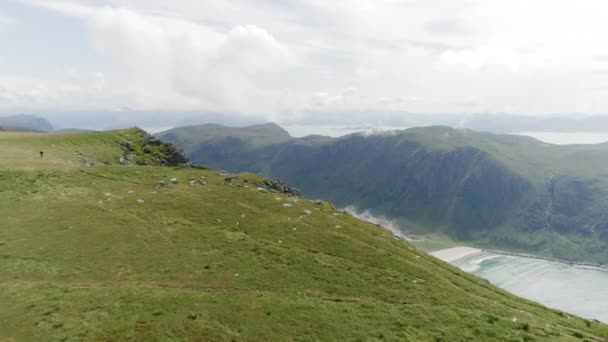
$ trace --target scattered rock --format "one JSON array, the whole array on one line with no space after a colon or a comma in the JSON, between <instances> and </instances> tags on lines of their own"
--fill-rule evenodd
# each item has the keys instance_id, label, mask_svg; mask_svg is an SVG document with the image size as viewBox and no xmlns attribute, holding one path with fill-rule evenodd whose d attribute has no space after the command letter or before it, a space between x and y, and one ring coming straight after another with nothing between
<instances>
[{"instance_id":1,"label":"scattered rock","mask_svg":"<svg viewBox=\"0 0 608 342\"><path fill-rule=\"evenodd\" d=\"M118 159L118 163L121 165L128 165L129 163L129 162L124 156L120 156Z\"/></svg>"},{"instance_id":2,"label":"scattered rock","mask_svg":"<svg viewBox=\"0 0 608 342\"><path fill-rule=\"evenodd\" d=\"M305 215L309 216L313 213L309 210L308 209L304 210Z\"/></svg>"},{"instance_id":3,"label":"scattered rock","mask_svg":"<svg viewBox=\"0 0 608 342\"><path fill-rule=\"evenodd\" d=\"M323 205L324 202L321 200L315 200L314 203L318 205Z\"/></svg>"},{"instance_id":4,"label":"scattered rock","mask_svg":"<svg viewBox=\"0 0 608 342\"><path fill-rule=\"evenodd\" d=\"M132 194L135 192L133 191L128 191L128 194Z\"/></svg>"},{"instance_id":5,"label":"scattered rock","mask_svg":"<svg viewBox=\"0 0 608 342\"><path fill-rule=\"evenodd\" d=\"M106 196L112 196L112 194L108 192L108 193L103 194Z\"/></svg>"},{"instance_id":6,"label":"scattered rock","mask_svg":"<svg viewBox=\"0 0 608 342\"><path fill-rule=\"evenodd\" d=\"M196 184L196 180L192 179L190 180L188 181L190 182L188 182L190 186L194 186Z\"/></svg>"},{"instance_id":7,"label":"scattered rock","mask_svg":"<svg viewBox=\"0 0 608 342\"><path fill-rule=\"evenodd\" d=\"M121 146L125 152L130 152L134 151L134 148L132 143L128 141L125 141L121 143Z\"/></svg>"},{"instance_id":8,"label":"scattered rock","mask_svg":"<svg viewBox=\"0 0 608 342\"><path fill-rule=\"evenodd\" d=\"M179 182L177 178L171 178L170 182L173 184L178 184Z\"/></svg>"},{"instance_id":9,"label":"scattered rock","mask_svg":"<svg viewBox=\"0 0 608 342\"><path fill-rule=\"evenodd\" d=\"M168 184L164 181L159 181L158 184L159 187L164 187Z\"/></svg>"},{"instance_id":10,"label":"scattered rock","mask_svg":"<svg viewBox=\"0 0 608 342\"><path fill-rule=\"evenodd\" d=\"M143 203L146 202L142 199L138 199L137 202L139 203Z\"/></svg>"},{"instance_id":11,"label":"scattered rock","mask_svg":"<svg viewBox=\"0 0 608 342\"><path fill-rule=\"evenodd\" d=\"M262 187L258 187L257 190L258 191L263 193L267 193L270 191L267 189Z\"/></svg>"},{"instance_id":12,"label":"scattered rock","mask_svg":"<svg viewBox=\"0 0 608 342\"><path fill-rule=\"evenodd\" d=\"M232 183L234 179L235 180L238 179L238 176L230 176L232 177L228 177L224 178L224 181L227 183Z\"/></svg>"},{"instance_id":13,"label":"scattered rock","mask_svg":"<svg viewBox=\"0 0 608 342\"><path fill-rule=\"evenodd\" d=\"M289 196L300 196L300 191L296 188L291 186L285 182L282 181L278 179L274 179L276 180L265 181L264 184L265 185L270 188L279 191L279 192Z\"/></svg>"},{"instance_id":14,"label":"scattered rock","mask_svg":"<svg viewBox=\"0 0 608 342\"><path fill-rule=\"evenodd\" d=\"M282 205L284 206L282 207L292 207L292 204L286 203Z\"/></svg>"},{"instance_id":15,"label":"scattered rock","mask_svg":"<svg viewBox=\"0 0 608 342\"><path fill-rule=\"evenodd\" d=\"M217 224L218 223L222 223L222 220L220 219L216 219Z\"/></svg>"}]
</instances>

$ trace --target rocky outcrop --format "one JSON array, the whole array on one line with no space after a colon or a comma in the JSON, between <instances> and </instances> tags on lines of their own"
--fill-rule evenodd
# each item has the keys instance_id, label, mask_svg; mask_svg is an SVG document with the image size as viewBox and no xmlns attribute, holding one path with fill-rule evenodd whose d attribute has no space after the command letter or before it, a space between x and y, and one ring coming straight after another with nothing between
<instances>
[{"instance_id":1,"label":"rocky outcrop","mask_svg":"<svg viewBox=\"0 0 608 342\"><path fill-rule=\"evenodd\" d=\"M122 153L117 159L118 163L122 165L136 164L137 165L149 165L151 164L163 166L187 166L191 165L189 159L182 150L177 148L172 143L164 142L149 134L143 130L135 128L136 135L132 136L133 140L125 140L120 143Z\"/></svg>"},{"instance_id":2,"label":"rocky outcrop","mask_svg":"<svg viewBox=\"0 0 608 342\"><path fill-rule=\"evenodd\" d=\"M300 190L296 188L291 186L285 182L280 180L281 179L277 179L273 180L265 181L264 184L268 187L288 196L300 196Z\"/></svg>"}]
</instances>

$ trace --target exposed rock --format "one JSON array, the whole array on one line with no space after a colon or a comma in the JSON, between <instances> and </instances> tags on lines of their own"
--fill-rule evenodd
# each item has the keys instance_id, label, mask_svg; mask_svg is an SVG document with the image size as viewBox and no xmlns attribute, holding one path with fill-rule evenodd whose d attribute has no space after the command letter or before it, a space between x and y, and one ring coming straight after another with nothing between
<instances>
[{"instance_id":1,"label":"exposed rock","mask_svg":"<svg viewBox=\"0 0 608 342\"><path fill-rule=\"evenodd\" d=\"M179 166L188 164L189 160L185 155L183 151L178 149L173 145L169 143L166 143L149 134L143 130L139 130L141 135L143 136L144 144L141 148L144 153L152 156L154 162L162 166ZM147 164L146 158L141 158L137 160L126 159L138 164ZM126 149L124 145L122 149ZM132 151L124 151L128 153Z\"/></svg>"},{"instance_id":2,"label":"exposed rock","mask_svg":"<svg viewBox=\"0 0 608 342\"><path fill-rule=\"evenodd\" d=\"M161 180L161 181L158 182L158 186L163 187L164 187L168 184L166 182Z\"/></svg>"},{"instance_id":3,"label":"exposed rock","mask_svg":"<svg viewBox=\"0 0 608 342\"><path fill-rule=\"evenodd\" d=\"M178 184L179 182L177 178L171 178L170 182L173 184Z\"/></svg>"},{"instance_id":4,"label":"exposed rock","mask_svg":"<svg viewBox=\"0 0 608 342\"><path fill-rule=\"evenodd\" d=\"M264 193L268 193L270 191L267 189L262 187L258 187L257 190L260 192Z\"/></svg>"},{"instance_id":5,"label":"exposed rock","mask_svg":"<svg viewBox=\"0 0 608 342\"><path fill-rule=\"evenodd\" d=\"M308 209L304 210L305 215L309 216L313 213L309 210Z\"/></svg>"},{"instance_id":6,"label":"exposed rock","mask_svg":"<svg viewBox=\"0 0 608 342\"><path fill-rule=\"evenodd\" d=\"M125 152L130 152L134 151L134 147L132 143L128 141L125 141L121 143L121 146Z\"/></svg>"},{"instance_id":7,"label":"exposed rock","mask_svg":"<svg viewBox=\"0 0 608 342\"><path fill-rule=\"evenodd\" d=\"M284 206L282 207L292 207L292 204L286 203L282 205Z\"/></svg>"},{"instance_id":8,"label":"exposed rock","mask_svg":"<svg viewBox=\"0 0 608 342\"><path fill-rule=\"evenodd\" d=\"M289 196L300 196L300 191L296 188L291 186L285 182L282 181L278 179L274 179L276 180L265 181L264 184L265 185L270 188L279 191L279 192Z\"/></svg>"}]
</instances>

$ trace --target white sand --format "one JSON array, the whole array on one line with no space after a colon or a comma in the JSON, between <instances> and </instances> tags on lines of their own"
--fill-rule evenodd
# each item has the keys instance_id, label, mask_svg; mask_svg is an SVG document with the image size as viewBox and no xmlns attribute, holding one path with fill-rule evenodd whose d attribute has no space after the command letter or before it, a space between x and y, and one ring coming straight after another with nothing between
<instances>
[{"instance_id":1,"label":"white sand","mask_svg":"<svg viewBox=\"0 0 608 342\"><path fill-rule=\"evenodd\" d=\"M435 257L449 263L453 263L458 260L467 257L484 252L480 249L468 247L454 247L450 248L441 250L431 253Z\"/></svg>"}]
</instances>

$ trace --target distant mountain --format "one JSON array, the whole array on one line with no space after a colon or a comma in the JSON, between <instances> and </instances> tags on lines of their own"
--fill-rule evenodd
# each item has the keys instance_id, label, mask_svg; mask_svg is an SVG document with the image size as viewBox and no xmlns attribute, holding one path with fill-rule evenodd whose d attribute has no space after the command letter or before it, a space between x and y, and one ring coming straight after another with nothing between
<instances>
[{"instance_id":1,"label":"distant mountain","mask_svg":"<svg viewBox=\"0 0 608 342\"><path fill-rule=\"evenodd\" d=\"M239 128L228 127L216 124L208 124L178 128L169 130L158 134L160 138L177 144L188 153L197 149L201 143L210 142L219 138L232 137L244 142L252 146L264 146L288 141L292 139L288 132L274 123L262 124Z\"/></svg>"},{"instance_id":2,"label":"distant mountain","mask_svg":"<svg viewBox=\"0 0 608 342\"><path fill-rule=\"evenodd\" d=\"M274 125L274 129L247 135L251 128L216 127L213 131L193 127L171 130L169 134L164 133L159 136L184 148L193 161L229 171L250 171L284 179L302 189L305 195L329 200L340 206L354 205L363 209L372 209L375 213L400 219L411 232L444 232L456 239L472 241L487 246L521 250L573 260L608 262L608 171L608 144L559 146L547 144L529 137L493 134L439 126L424 127L373 135L354 134L339 138L320 137L290 138Z\"/></svg>"},{"instance_id":3,"label":"distant mountain","mask_svg":"<svg viewBox=\"0 0 608 342\"><path fill-rule=\"evenodd\" d=\"M6 117L0 117L0 125L6 129L28 131L48 132L53 131L53 127L50 122L43 118L35 116L22 114Z\"/></svg>"}]
</instances>

